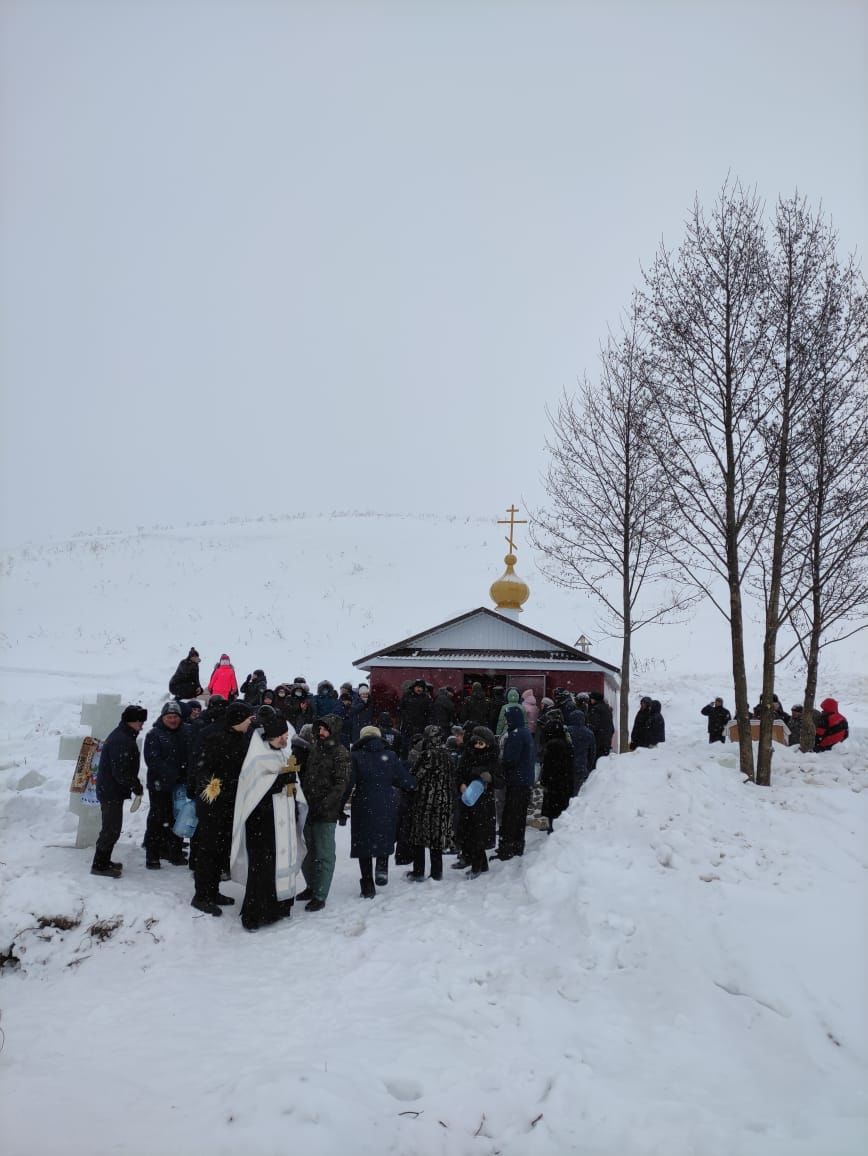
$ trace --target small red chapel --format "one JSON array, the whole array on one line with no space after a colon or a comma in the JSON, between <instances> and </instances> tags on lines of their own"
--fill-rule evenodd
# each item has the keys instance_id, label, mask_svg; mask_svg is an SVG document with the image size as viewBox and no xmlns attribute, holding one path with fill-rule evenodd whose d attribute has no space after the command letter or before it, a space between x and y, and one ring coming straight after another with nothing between
<instances>
[{"instance_id":1,"label":"small red chapel","mask_svg":"<svg viewBox=\"0 0 868 1156\"><path fill-rule=\"evenodd\" d=\"M620 684L620 669L593 656L576 644L571 646L517 621L531 590L515 572L516 561L514 537L516 506L509 509L509 545L504 574L489 587L494 609L481 606L398 641L353 662L356 667L368 672L371 691L377 710L395 710L408 683L422 678L436 690L449 685L462 694L469 693L472 682L480 682L489 695L493 686L533 691L538 701L560 687L572 692L600 691L618 718L617 700Z\"/></svg>"}]
</instances>

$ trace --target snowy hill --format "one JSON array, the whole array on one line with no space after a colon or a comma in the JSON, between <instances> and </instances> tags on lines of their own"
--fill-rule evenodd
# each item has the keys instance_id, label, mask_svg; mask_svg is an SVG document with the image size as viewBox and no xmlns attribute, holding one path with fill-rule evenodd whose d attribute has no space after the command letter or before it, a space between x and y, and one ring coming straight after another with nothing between
<instances>
[{"instance_id":1,"label":"snowy hill","mask_svg":"<svg viewBox=\"0 0 868 1156\"><path fill-rule=\"evenodd\" d=\"M90 853L72 849L74 819L66 811L71 766L56 759L58 735L76 732L82 697L111 690L156 708L179 656L195 643L206 667L225 648L242 674L261 664L272 678L353 678L352 658L486 600L487 585L500 573L502 542L489 520L368 516L279 518L224 526L169 528L23 547L3 559L3 649L0 658L0 956L14 955L0 970L0 1124L4 1156L51 1153L141 1156L266 1156L300 1149L310 1156L495 1156L857 1156L868 1144L865 910L868 897L868 726L864 674L840 658L833 687L853 725L851 741L824 757L779 750L769 791L743 785L730 747L707 747L699 706L727 685L712 617L658 634L643 656L637 693L652 689L667 706L666 746L604 761L551 838L530 829L527 854L472 882L450 869L441 883L408 886L398 868L372 903L361 902L346 829L339 832L338 872L326 910L248 936L233 915L218 921L192 913L190 873L181 867L146 873L141 846L145 809L129 817L117 852L127 869L119 882L89 876ZM593 610L541 581L529 561L518 568L534 587L525 620L567 642L588 629ZM781 696L799 695L799 675L789 671ZM593 649L617 663L617 649Z\"/></svg>"}]
</instances>

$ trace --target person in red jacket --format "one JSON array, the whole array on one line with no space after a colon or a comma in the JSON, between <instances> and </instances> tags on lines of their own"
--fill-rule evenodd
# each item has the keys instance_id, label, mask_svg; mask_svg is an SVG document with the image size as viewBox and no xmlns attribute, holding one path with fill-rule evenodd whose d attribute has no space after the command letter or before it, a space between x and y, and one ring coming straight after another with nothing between
<instances>
[{"instance_id":1,"label":"person in red jacket","mask_svg":"<svg viewBox=\"0 0 868 1156\"><path fill-rule=\"evenodd\" d=\"M847 739L849 734L847 719L839 713L837 700L828 697L822 701L820 705L822 712L816 726L816 751L822 751L829 750L835 745Z\"/></svg>"},{"instance_id":2,"label":"person in red jacket","mask_svg":"<svg viewBox=\"0 0 868 1156\"><path fill-rule=\"evenodd\" d=\"M218 694L222 696L228 701L234 701L238 696L238 686L235 672L228 655L224 653L220 655L220 660L213 670L208 689L211 694Z\"/></svg>"}]
</instances>

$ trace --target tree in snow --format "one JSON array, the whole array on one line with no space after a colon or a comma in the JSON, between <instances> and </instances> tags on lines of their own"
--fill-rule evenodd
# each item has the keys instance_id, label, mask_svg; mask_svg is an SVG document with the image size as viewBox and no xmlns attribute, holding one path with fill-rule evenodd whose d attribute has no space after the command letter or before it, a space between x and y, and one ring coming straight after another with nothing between
<instances>
[{"instance_id":1,"label":"tree in snow","mask_svg":"<svg viewBox=\"0 0 868 1156\"><path fill-rule=\"evenodd\" d=\"M659 542L663 529L660 516L658 468L649 444L650 401L646 355L641 338L640 302L637 297L618 337L611 336L601 353L601 373L598 383L584 382L576 395L564 394L555 413L549 413L551 435L547 443L549 462L545 483L549 504L534 514L531 531L533 541L546 558L544 569L555 583L585 592L600 603L602 632L622 639L620 714L620 750L628 749L630 674L633 634L643 626L672 620L691 600L669 580L673 568ZM650 606L641 597L648 586L664 583L664 595Z\"/></svg>"}]
</instances>

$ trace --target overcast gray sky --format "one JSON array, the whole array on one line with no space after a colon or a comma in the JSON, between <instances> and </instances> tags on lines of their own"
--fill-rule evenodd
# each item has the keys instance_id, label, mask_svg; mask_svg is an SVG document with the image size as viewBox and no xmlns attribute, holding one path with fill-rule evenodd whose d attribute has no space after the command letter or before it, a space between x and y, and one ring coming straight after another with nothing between
<instances>
[{"instance_id":1,"label":"overcast gray sky","mask_svg":"<svg viewBox=\"0 0 868 1156\"><path fill-rule=\"evenodd\" d=\"M5 543L93 529L297 510L367 509L478 513L540 495L546 405L595 363L597 349L661 238L676 245L695 192L709 203L729 171L770 200L795 188L824 204L839 228L843 248L864 251L868 200L867 5L854 2L648 3L315 3L2 0L0 35L0 123L3 183L0 216L0 380L2 384L2 538Z\"/></svg>"}]
</instances>

